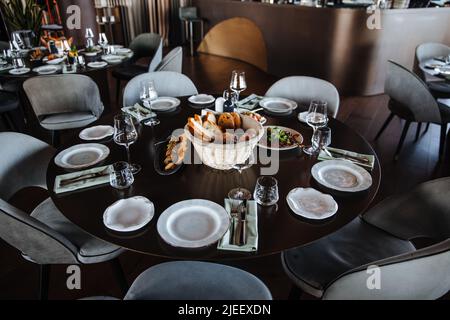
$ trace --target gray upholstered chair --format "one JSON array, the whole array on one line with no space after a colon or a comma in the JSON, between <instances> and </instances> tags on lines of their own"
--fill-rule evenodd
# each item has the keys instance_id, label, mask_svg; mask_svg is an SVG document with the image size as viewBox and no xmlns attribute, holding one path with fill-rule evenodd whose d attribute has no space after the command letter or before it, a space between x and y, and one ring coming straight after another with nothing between
<instances>
[{"instance_id":1,"label":"gray upholstered chair","mask_svg":"<svg viewBox=\"0 0 450 320\"><path fill-rule=\"evenodd\" d=\"M112 72L113 77L116 78L116 95L117 101L119 101L121 90L121 81L128 81L140 74L148 72L153 72L162 61L163 41L159 34L151 33L144 33L139 35L131 41L129 48L134 51L133 57L122 66L115 68ZM139 65L135 63L142 58L148 58L149 62L148 66Z\"/></svg>"},{"instance_id":2,"label":"gray upholstered chair","mask_svg":"<svg viewBox=\"0 0 450 320\"><path fill-rule=\"evenodd\" d=\"M27 187L37 187L46 188L46 177L47 167L55 152L53 148L45 143L30 136L18 133L8 132L0 132L0 144L2 148L2 158L0 166L0 238L20 251L25 259L40 265L40 298L45 299L47 294L50 265L57 264L90 264L111 261L120 278L122 289L126 291L126 283L117 258L124 250L116 246L93 237L76 226L64 217L49 198L36 207L29 216L8 202L15 193ZM8 259L2 259L5 263Z\"/></svg>"},{"instance_id":3,"label":"gray upholstered chair","mask_svg":"<svg viewBox=\"0 0 450 320\"><path fill-rule=\"evenodd\" d=\"M25 81L23 85L24 90L41 126L46 129L52 131L53 135L53 143L55 147L58 143L58 132L61 130L77 128L83 127L99 119L104 109L97 84L88 76L75 74L67 74L63 75L41 76L31 78Z\"/></svg>"},{"instance_id":4,"label":"gray upholstered chair","mask_svg":"<svg viewBox=\"0 0 450 320\"><path fill-rule=\"evenodd\" d=\"M439 157L441 159L444 151L447 128L447 123L450 122L450 100L435 99L424 82L418 76L402 66L392 61L388 61L388 68L385 83L385 92L390 98L388 106L391 112L387 119L380 129L375 138L377 140L393 118L395 116L405 120L405 122L399 143L393 158L397 160L410 125L413 121L418 123L416 138L418 138L420 131L420 123L433 123L441 126Z\"/></svg>"},{"instance_id":5,"label":"gray upholstered chair","mask_svg":"<svg viewBox=\"0 0 450 320\"><path fill-rule=\"evenodd\" d=\"M173 49L167 54L156 68L155 71L171 71L175 72L182 73L183 56L183 52L182 47L177 47Z\"/></svg>"},{"instance_id":6,"label":"gray upholstered chair","mask_svg":"<svg viewBox=\"0 0 450 320\"><path fill-rule=\"evenodd\" d=\"M420 67L421 64L433 58L445 56L450 56L450 47L446 45L439 43L425 43L420 45L416 49L416 54L415 58L414 71L427 83L429 87L431 92L435 98L450 98L450 84L446 81L439 78L428 73Z\"/></svg>"},{"instance_id":7,"label":"gray upholstered chair","mask_svg":"<svg viewBox=\"0 0 450 320\"><path fill-rule=\"evenodd\" d=\"M324 80L316 78L303 76L290 76L282 79L274 83L268 90L265 95L268 97L280 97L290 99L297 102L299 104L299 108L307 109L311 101L315 99L325 100L328 104L328 111L329 115L335 118L338 114L340 101L339 94L334 85ZM299 110L306 111L301 109Z\"/></svg>"},{"instance_id":8,"label":"gray upholstered chair","mask_svg":"<svg viewBox=\"0 0 450 320\"><path fill-rule=\"evenodd\" d=\"M272 300L271 293L261 280L249 273L233 267L212 263L193 261L176 261L160 264L149 268L136 278L125 297L125 300Z\"/></svg>"},{"instance_id":9,"label":"gray upholstered chair","mask_svg":"<svg viewBox=\"0 0 450 320\"><path fill-rule=\"evenodd\" d=\"M436 299L447 293L450 289L450 177L423 183L406 194L386 199L336 232L308 245L283 252L282 262L287 274L296 285L305 292L324 299ZM417 250L410 241L417 238L428 238L433 240L435 244Z\"/></svg>"},{"instance_id":10,"label":"gray upholstered chair","mask_svg":"<svg viewBox=\"0 0 450 320\"><path fill-rule=\"evenodd\" d=\"M130 106L140 102L140 91L142 82L150 80L154 81L155 88L159 96L179 97L197 94L198 91L193 82L186 76L178 72L166 71L162 71L158 72L152 72L140 75L129 81L124 90L123 99L123 106Z\"/></svg>"}]
</instances>

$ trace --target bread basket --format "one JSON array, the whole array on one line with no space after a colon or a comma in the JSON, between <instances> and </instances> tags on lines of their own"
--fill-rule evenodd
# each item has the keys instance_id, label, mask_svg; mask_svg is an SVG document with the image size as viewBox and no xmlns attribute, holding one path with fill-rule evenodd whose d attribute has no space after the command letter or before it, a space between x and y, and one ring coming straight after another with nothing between
<instances>
[{"instance_id":1,"label":"bread basket","mask_svg":"<svg viewBox=\"0 0 450 320\"><path fill-rule=\"evenodd\" d=\"M221 143L207 142L203 141L199 138L192 135L187 127L183 128L187 137L193 145L202 163L212 168L220 170L229 170L236 164L243 163L248 159L264 133L264 128L259 122L248 116L240 115L242 122L242 128L245 132L248 129L254 129L256 132L256 136L247 141L241 141L243 142L225 144Z\"/></svg>"}]
</instances>

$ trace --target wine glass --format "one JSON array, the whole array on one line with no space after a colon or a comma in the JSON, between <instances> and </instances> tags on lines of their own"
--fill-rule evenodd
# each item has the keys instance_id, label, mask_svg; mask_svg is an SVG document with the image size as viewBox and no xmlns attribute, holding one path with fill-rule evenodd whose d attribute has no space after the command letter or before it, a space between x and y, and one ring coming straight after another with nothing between
<instances>
[{"instance_id":1,"label":"wine glass","mask_svg":"<svg viewBox=\"0 0 450 320\"><path fill-rule=\"evenodd\" d=\"M232 73L230 84L230 89L234 92L236 93L236 101L239 101L239 97L240 93L241 92L247 89L246 79L245 76L245 72L234 70Z\"/></svg>"},{"instance_id":2,"label":"wine glass","mask_svg":"<svg viewBox=\"0 0 450 320\"><path fill-rule=\"evenodd\" d=\"M323 101L313 100L310 105L306 119L306 123L313 128L313 135L311 141L312 145L303 149L306 154L312 155L316 154L317 150L313 142L314 135L316 134L317 129L326 126L328 121L327 110L327 103Z\"/></svg>"},{"instance_id":3,"label":"wine glass","mask_svg":"<svg viewBox=\"0 0 450 320\"><path fill-rule=\"evenodd\" d=\"M315 149L316 148L320 153L320 150L326 150L326 149L331 143L331 129L328 127L322 127L317 129L315 134L312 139L312 143Z\"/></svg>"},{"instance_id":4,"label":"wine glass","mask_svg":"<svg viewBox=\"0 0 450 320\"><path fill-rule=\"evenodd\" d=\"M106 47L107 49L108 41L106 37L106 34L104 33L99 33L99 36L98 43L102 49L104 54L106 53L105 51Z\"/></svg>"},{"instance_id":5,"label":"wine glass","mask_svg":"<svg viewBox=\"0 0 450 320\"><path fill-rule=\"evenodd\" d=\"M140 98L144 106L151 110L151 102L158 98L158 95L154 85L154 83L151 79L146 81L142 81L141 84ZM155 116L152 117L144 121L144 124L150 126L155 126L159 124L160 122L155 112Z\"/></svg>"},{"instance_id":6,"label":"wine glass","mask_svg":"<svg viewBox=\"0 0 450 320\"><path fill-rule=\"evenodd\" d=\"M141 170L141 166L136 164L132 164L131 162L130 149L129 151L130 145L137 141L138 137L138 134L133 122L133 120L131 116L127 114L119 114L114 117L114 140L116 144L125 146L127 153L127 159L132 173L135 174Z\"/></svg>"},{"instance_id":7,"label":"wine glass","mask_svg":"<svg viewBox=\"0 0 450 320\"><path fill-rule=\"evenodd\" d=\"M242 171L251 167L254 162L254 161L253 151L248 159L243 162L234 164L232 168L237 170L239 173L239 187L235 188L234 188L228 193L228 197L231 199L238 200L248 200L252 198L252 193L248 190L244 188L241 187L242 185Z\"/></svg>"}]
</instances>

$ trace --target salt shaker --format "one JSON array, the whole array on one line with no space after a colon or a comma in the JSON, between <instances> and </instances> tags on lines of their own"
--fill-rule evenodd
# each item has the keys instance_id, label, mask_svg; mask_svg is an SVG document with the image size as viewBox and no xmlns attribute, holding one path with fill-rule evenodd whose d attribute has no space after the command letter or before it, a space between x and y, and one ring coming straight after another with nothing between
<instances>
[{"instance_id":1,"label":"salt shaker","mask_svg":"<svg viewBox=\"0 0 450 320\"><path fill-rule=\"evenodd\" d=\"M215 111L221 113L223 112L223 108L225 100L224 98L220 97L218 97L215 101Z\"/></svg>"}]
</instances>

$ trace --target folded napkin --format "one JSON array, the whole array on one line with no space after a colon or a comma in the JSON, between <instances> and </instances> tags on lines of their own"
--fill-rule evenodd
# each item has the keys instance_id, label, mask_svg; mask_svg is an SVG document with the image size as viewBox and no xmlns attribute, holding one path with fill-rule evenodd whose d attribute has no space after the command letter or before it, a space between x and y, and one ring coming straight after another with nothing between
<instances>
[{"instance_id":1,"label":"folded napkin","mask_svg":"<svg viewBox=\"0 0 450 320\"><path fill-rule=\"evenodd\" d=\"M264 98L261 96L259 96L255 94L251 94L251 95L235 103L239 108L243 108L248 110L252 110L256 108L259 104L259 102Z\"/></svg>"},{"instance_id":2,"label":"folded napkin","mask_svg":"<svg viewBox=\"0 0 450 320\"><path fill-rule=\"evenodd\" d=\"M258 250L258 229L257 206L256 201L247 201L248 209L246 218L247 234L246 244L242 246L233 245L229 243L230 237L230 229L228 230L218 244L218 250L226 250L248 252L254 252ZM227 212L231 213L231 207L237 207L241 202L241 200L237 200L225 199L225 208Z\"/></svg>"},{"instance_id":3,"label":"folded napkin","mask_svg":"<svg viewBox=\"0 0 450 320\"><path fill-rule=\"evenodd\" d=\"M156 117L156 113L155 113L149 109L144 107L137 103L133 106L123 107L121 110L126 113L129 114L138 120L139 122L153 117Z\"/></svg>"},{"instance_id":4,"label":"folded napkin","mask_svg":"<svg viewBox=\"0 0 450 320\"><path fill-rule=\"evenodd\" d=\"M335 148L327 147L327 150L334 156L331 157L322 150L317 159L321 161L325 160L329 160L342 159L348 160L355 164L370 170L374 169L375 159L375 155L361 154L346 150ZM366 163L360 162L353 158L365 159L370 160Z\"/></svg>"},{"instance_id":5,"label":"folded napkin","mask_svg":"<svg viewBox=\"0 0 450 320\"><path fill-rule=\"evenodd\" d=\"M57 194L62 193L104 184L109 183L109 174L111 170L110 166L104 166L81 171L74 172L66 174L60 175L55 178L54 191Z\"/></svg>"}]
</instances>

